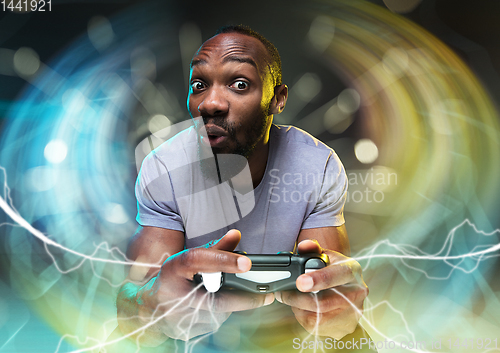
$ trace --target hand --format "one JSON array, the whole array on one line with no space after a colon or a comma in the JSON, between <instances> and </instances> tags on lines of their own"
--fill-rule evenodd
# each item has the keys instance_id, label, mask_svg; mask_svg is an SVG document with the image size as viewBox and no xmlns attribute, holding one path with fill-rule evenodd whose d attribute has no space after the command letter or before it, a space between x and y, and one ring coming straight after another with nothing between
<instances>
[{"instance_id":1,"label":"hand","mask_svg":"<svg viewBox=\"0 0 500 353\"><path fill-rule=\"evenodd\" d=\"M368 289L362 278L361 268L358 262L337 252L321 248L317 242L310 240L304 240L298 246L298 253L326 253L329 257L330 265L322 269L299 276L296 281L297 291L285 291L276 293L276 299L280 302L290 306L297 320L309 333L322 336L328 336L336 339L340 339L355 330L362 313L364 300L368 294ZM316 294L312 292L320 291Z\"/></svg>"},{"instance_id":2,"label":"hand","mask_svg":"<svg viewBox=\"0 0 500 353\"><path fill-rule=\"evenodd\" d=\"M207 292L202 285L197 284L192 280L195 274L203 272L216 272L239 273L248 271L251 267L251 262L247 257L230 252L235 248L241 237L240 231L232 230L218 241L207 244L203 247L185 250L170 257L163 264L159 273L138 291L136 298L138 306L138 316L143 328L147 326L148 337L156 334L157 338L149 341L154 345L165 335L174 339L187 340L197 336L215 331L227 320L231 312L251 309L270 304L274 301L274 295L270 294L266 295L226 291L222 290L213 294Z\"/></svg>"}]
</instances>

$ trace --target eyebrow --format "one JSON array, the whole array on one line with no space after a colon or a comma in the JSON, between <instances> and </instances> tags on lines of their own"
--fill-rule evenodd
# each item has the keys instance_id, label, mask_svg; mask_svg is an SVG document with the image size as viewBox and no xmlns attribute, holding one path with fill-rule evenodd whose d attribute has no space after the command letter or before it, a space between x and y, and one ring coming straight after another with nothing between
<instances>
[{"instance_id":1,"label":"eyebrow","mask_svg":"<svg viewBox=\"0 0 500 353\"><path fill-rule=\"evenodd\" d=\"M206 61L202 59L193 59L190 64L190 66L191 68L197 65L206 64Z\"/></svg>"},{"instance_id":2,"label":"eyebrow","mask_svg":"<svg viewBox=\"0 0 500 353\"><path fill-rule=\"evenodd\" d=\"M222 62L224 63L228 62L232 62L247 63L253 66L257 69L258 69L256 62L250 57L233 55L225 56ZM198 65L203 65L207 63L204 59L193 59L191 62L190 66L191 68Z\"/></svg>"},{"instance_id":3,"label":"eyebrow","mask_svg":"<svg viewBox=\"0 0 500 353\"><path fill-rule=\"evenodd\" d=\"M247 63L253 66L257 69L257 65L255 61L250 57L244 56L231 55L224 57L223 62L224 63L228 62L232 62Z\"/></svg>"}]
</instances>

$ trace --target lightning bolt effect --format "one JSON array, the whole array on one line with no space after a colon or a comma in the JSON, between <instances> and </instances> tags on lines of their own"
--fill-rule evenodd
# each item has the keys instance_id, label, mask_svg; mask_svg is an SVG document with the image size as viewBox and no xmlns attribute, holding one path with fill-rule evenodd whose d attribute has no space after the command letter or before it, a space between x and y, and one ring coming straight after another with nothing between
<instances>
[{"instance_id":1,"label":"lightning bolt effect","mask_svg":"<svg viewBox=\"0 0 500 353\"><path fill-rule=\"evenodd\" d=\"M484 337L494 338L499 326L499 289L491 282L498 270L498 231L491 221L498 214L499 137L498 114L484 89L464 63L449 48L421 28L391 12L366 2L315 1L293 8L310 28L305 46L360 96L359 109L346 109L340 95L335 94L324 106L304 112L314 97L304 98L284 120L318 135L356 122L379 149L378 165L398 172L397 186L377 185L384 194L383 203L351 200L346 206L346 219L352 244L359 244L353 253L364 269L364 277L371 289L361 321L374 340L408 341ZM135 339L107 339L116 326L116 291L124 282L131 263L122 252L135 229L135 200L132 192L136 174L133 147L147 135L187 118L183 104L184 94L171 89L173 71L180 71L176 56L199 44L195 25L180 27L183 40L179 49L178 27L171 14L145 5L106 21L94 22L109 41L97 41L92 32L82 36L50 63L42 63L37 74L21 76L31 85L10 111L2 132L0 158L3 182L1 205L5 215L0 224L7 255L1 265L7 264L9 280L21 310L0 301L0 317L9 317L9 326L1 320L0 352L42 351L55 352L111 351L125 341L133 343L130 351L141 351L139 342L142 331L173 313L168 311L193 302L193 295L159 306L157 315L136 332ZM232 317L216 333L195 337L186 342L167 342L167 351L211 352L204 344L210 339L225 345ZM277 335L259 347L249 335L236 338L245 348L263 351L290 351L293 337ZM26 304L58 335L49 343L38 342L24 315ZM331 141L346 166L354 165L349 138ZM196 308L179 323L178 332L188 338L200 311ZM306 75L295 85L295 92L314 75ZM320 339L311 334L303 339ZM214 326L222 323L214 316Z\"/></svg>"},{"instance_id":2,"label":"lightning bolt effect","mask_svg":"<svg viewBox=\"0 0 500 353\"><path fill-rule=\"evenodd\" d=\"M496 243L492 245L476 245L469 253L450 255L454 249L454 240L457 230L466 225L473 229L475 235L491 237L500 233L498 229L488 233L477 229L469 220L465 220L450 231L440 251L434 254L427 254L418 248L408 244L393 244L387 241L383 241L353 256L352 258L364 264L364 272L369 273L371 260L376 259L399 259L405 265L404 270L422 272L429 280L445 280L451 277L453 270L457 269L469 274L478 268L480 262L492 257L500 257L500 244ZM175 309L194 299L194 294L202 285L201 283L185 297L171 302L161 303L153 313L151 321L132 332L117 339L104 342L88 337L81 341L78 336L64 335L54 353L58 353L62 342L68 339L76 340L80 346L95 342L95 344L87 348L72 351L72 353L86 352L104 348L136 336L135 342L138 352L140 348L140 336L152 326L169 317ZM64 271L59 268L55 258L50 252L46 245L56 246L70 253L75 254L90 262L105 262L117 265L135 265L153 267L159 267L154 264L145 264L128 261L119 261L91 256L72 251L51 240L32 227L1 198L0 207L24 228L45 243L45 249L52 259L56 268L63 274L79 270L82 264ZM192 314L184 316L177 327L179 333L178 337L188 342L184 348L184 352L190 352L200 340L212 334L206 334L189 341L192 336L190 331L198 319L198 313L204 300L200 300ZM363 323L385 339L395 343L398 347L403 348L397 338L390 338L378 329L368 317L370 312L382 305L389 305L392 311L399 314L409 334L409 338L405 337L407 342L416 342L415 336L411 331L402 313L394 308L386 301L374 305L368 300ZM429 275L426 270L408 264L406 260L418 260L425 265L428 261L441 261L452 268L446 277L434 277ZM331 289L347 301L361 317L362 313L345 295L338 291ZM473 259L475 264L468 269L460 266L465 259ZM400 254L376 253L385 246ZM312 334L305 337L318 340L318 334L313 335L318 329L317 325ZM219 323L211 311L216 331L223 322ZM421 353L430 351L417 349L406 349L409 351ZM209 301L214 298L212 294L207 293L204 299ZM97 275L94 270L95 276L113 286L110 281ZM450 262L454 260L460 260L456 265ZM111 321L102 325L105 329ZM317 295L313 294L318 307ZM167 311L162 308L171 305ZM117 250L120 255L126 258L124 254ZM139 318L131 316L130 320ZM98 250L104 244L97 246ZM106 243L105 248L110 252ZM4 189L9 190L7 184ZM122 282L120 286L126 283ZM184 321L188 322L187 326Z\"/></svg>"}]
</instances>

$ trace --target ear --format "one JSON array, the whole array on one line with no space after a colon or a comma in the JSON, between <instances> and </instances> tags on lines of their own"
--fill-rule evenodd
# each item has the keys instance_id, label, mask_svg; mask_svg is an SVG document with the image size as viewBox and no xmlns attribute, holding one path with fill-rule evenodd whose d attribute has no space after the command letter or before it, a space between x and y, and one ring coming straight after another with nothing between
<instances>
[{"instance_id":1,"label":"ear","mask_svg":"<svg viewBox=\"0 0 500 353\"><path fill-rule=\"evenodd\" d=\"M284 84L277 86L274 89L274 95L271 101L269 111L269 115L272 115L281 113L285 107L288 95L288 87Z\"/></svg>"}]
</instances>

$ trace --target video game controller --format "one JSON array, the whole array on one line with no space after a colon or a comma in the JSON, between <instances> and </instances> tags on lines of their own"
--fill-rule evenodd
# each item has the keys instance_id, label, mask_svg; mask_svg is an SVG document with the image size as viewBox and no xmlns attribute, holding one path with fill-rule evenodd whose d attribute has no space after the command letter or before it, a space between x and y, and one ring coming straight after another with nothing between
<instances>
[{"instance_id":1,"label":"video game controller","mask_svg":"<svg viewBox=\"0 0 500 353\"><path fill-rule=\"evenodd\" d=\"M256 293L267 293L279 291L296 289L295 281L300 275L326 267L329 263L328 255L324 254L310 253L301 255L289 253L267 254L247 254L243 252L235 252L249 257L252 262L252 267L248 272L242 273L223 273L219 272L209 273L202 273L194 277L198 283L203 282L205 289L209 292L216 292L222 287L248 291Z\"/></svg>"}]
</instances>

